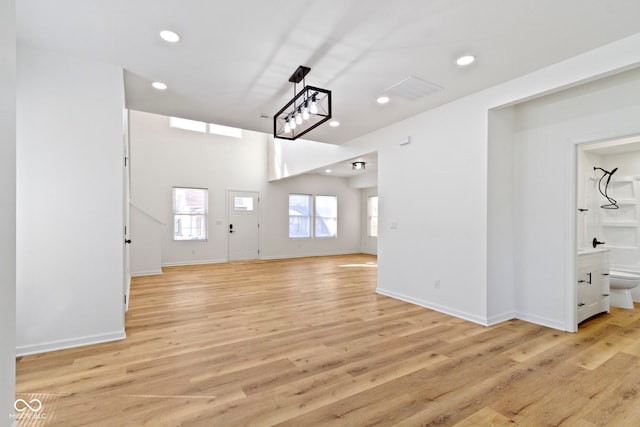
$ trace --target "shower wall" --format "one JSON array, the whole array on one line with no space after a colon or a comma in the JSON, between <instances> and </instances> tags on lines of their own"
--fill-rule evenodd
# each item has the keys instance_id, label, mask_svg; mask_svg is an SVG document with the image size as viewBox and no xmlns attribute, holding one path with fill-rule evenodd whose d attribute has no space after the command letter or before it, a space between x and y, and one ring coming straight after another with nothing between
<instances>
[{"instance_id":1,"label":"shower wall","mask_svg":"<svg viewBox=\"0 0 640 427\"><path fill-rule=\"evenodd\" d=\"M610 170L618 166L618 170L611 180L609 195L618 201L619 209L615 210L602 210L602 226L607 245L610 249L610 261L612 268L620 270L640 273L640 151L625 153L602 156L603 168ZM638 297L640 297L640 290L636 290Z\"/></svg>"}]
</instances>

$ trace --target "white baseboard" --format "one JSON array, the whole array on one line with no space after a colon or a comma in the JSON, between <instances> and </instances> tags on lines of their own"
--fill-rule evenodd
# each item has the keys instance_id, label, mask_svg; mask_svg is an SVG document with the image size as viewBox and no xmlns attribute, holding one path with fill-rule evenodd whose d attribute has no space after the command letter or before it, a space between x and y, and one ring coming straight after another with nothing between
<instances>
[{"instance_id":1,"label":"white baseboard","mask_svg":"<svg viewBox=\"0 0 640 427\"><path fill-rule=\"evenodd\" d=\"M258 260L275 260L296 258L315 257L330 256L362 254L362 252L345 251L347 252L332 252L328 253L324 252L320 253L304 253L288 254L268 256L260 256ZM214 264L230 262L228 259L218 259L216 260L188 261L174 262L166 262L162 263L162 267L186 266L193 265ZM135 273L130 273L134 276L138 276L154 274L162 274L160 273L140 274L148 272L137 272Z\"/></svg>"},{"instance_id":2,"label":"white baseboard","mask_svg":"<svg viewBox=\"0 0 640 427\"><path fill-rule=\"evenodd\" d=\"M221 263L225 263L229 261L226 259L219 259L217 260L208 260L190 261L168 262L166 262L162 263L162 267L184 266L193 265L214 264Z\"/></svg>"},{"instance_id":3,"label":"white baseboard","mask_svg":"<svg viewBox=\"0 0 640 427\"><path fill-rule=\"evenodd\" d=\"M508 312L489 317L487 322L489 327L518 317L516 315L514 312Z\"/></svg>"},{"instance_id":4,"label":"white baseboard","mask_svg":"<svg viewBox=\"0 0 640 427\"><path fill-rule=\"evenodd\" d=\"M351 255L362 253L362 252L345 251L347 252L315 253L306 253L288 254L268 256L261 256L261 260L271 260L290 259L295 258L318 257L328 256Z\"/></svg>"},{"instance_id":5,"label":"white baseboard","mask_svg":"<svg viewBox=\"0 0 640 427\"><path fill-rule=\"evenodd\" d=\"M489 326L487 319L468 313L437 304L411 297L391 291L385 290L377 287L376 292L377 293L407 302L423 307L427 308L449 315L463 319L484 326Z\"/></svg>"},{"instance_id":6,"label":"white baseboard","mask_svg":"<svg viewBox=\"0 0 640 427\"><path fill-rule=\"evenodd\" d=\"M125 339L126 335L125 331L124 330L108 333L88 336L42 343L22 346L18 346L16 349L16 357L24 356L60 350L95 344L103 343Z\"/></svg>"},{"instance_id":7,"label":"white baseboard","mask_svg":"<svg viewBox=\"0 0 640 427\"><path fill-rule=\"evenodd\" d=\"M154 275L161 275L164 273L163 272L160 268L159 270L143 271L135 272L131 272L131 277L151 276Z\"/></svg>"},{"instance_id":8,"label":"white baseboard","mask_svg":"<svg viewBox=\"0 0 640 427\"><path fill-rule=\"evenodd\" d=\"M518 319L522 320L539 325L562 331L566 331L564 322L559 321L529 314L516 312L514 317Z\"/></svg>"},{"instance_id":9,"label":"white baseboard","mask_svg":"<svg viewBox=\"0 0 640 427\"><path fill-rule=\"evenodd\" d=\"M479 316L464 312L444 306L404 295L395 292L377 288L376 293L391 297L427 308L485 326L492 326L511 319L517 319L558 330L565 331L565 326L563 322L523 313L511 312L500 314L487 319Z\"/></svg>"}]
</instances>

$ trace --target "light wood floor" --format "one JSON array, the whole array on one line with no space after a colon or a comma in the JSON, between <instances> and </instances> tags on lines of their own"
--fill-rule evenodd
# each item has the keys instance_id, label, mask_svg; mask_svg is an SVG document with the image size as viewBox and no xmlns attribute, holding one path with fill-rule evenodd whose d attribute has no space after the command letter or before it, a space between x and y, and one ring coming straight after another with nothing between
<instances>
[{"instance_id":1,"label":"light wood floor","mask_svg":"<svg viewBox=\"0 0 640 427\"><path fill-rule=\"evenodd\" d=\"M17 398L42 400L44 420L23 422L19 425L94 426L160 425L208 426L261 425L312 426L338 425L575 426L640 426L640 310L619 310L587 321L576 334L564 333L516 320L488 328L376 294L376 258L364 255L343 256L167 268L164 275L133 279L126 340L20 358L17 362Z\"/></svg>"}]
</instances>

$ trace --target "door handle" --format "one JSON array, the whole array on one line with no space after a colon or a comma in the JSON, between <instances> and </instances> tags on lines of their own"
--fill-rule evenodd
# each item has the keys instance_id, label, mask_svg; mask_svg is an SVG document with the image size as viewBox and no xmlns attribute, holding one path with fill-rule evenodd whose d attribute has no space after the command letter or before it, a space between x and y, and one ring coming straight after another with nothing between
<instances>
[{"instance_id":1,"label":"door handle","mask_svg":"<svg viewBox=\"0 0 640 427\"><path fill-rule=\"evenodd\" d=\"M126 239L125 242L126 244L130 244L133 242L129 239Z\"/></svg>"},{"instance_id":2,"label":"door handle","mask_svg":"<svg viewBox=\"0 0 640 427\"><path fill-rule=\"evenodd\" d=\"M234 232L233 229L233 224L229 224L229 233L233 233Z\"/></svg>"}]
</instances>

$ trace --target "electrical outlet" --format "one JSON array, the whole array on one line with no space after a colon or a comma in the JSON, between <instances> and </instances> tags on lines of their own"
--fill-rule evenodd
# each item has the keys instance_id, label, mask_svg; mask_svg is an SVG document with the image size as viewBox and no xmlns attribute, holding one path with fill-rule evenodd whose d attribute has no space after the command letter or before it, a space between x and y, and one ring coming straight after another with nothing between
<instances>
[{"instance_id":1,"label":"electrical outlet","mask_svg":"<svg viewBox=\"0 0 640 427\"><path fill-rule=\"evenodd\" d=\"M434 282L434 288L436 289L440 289L440 280L438 279L437 278Z\"/></svg>"}]
</instances>

